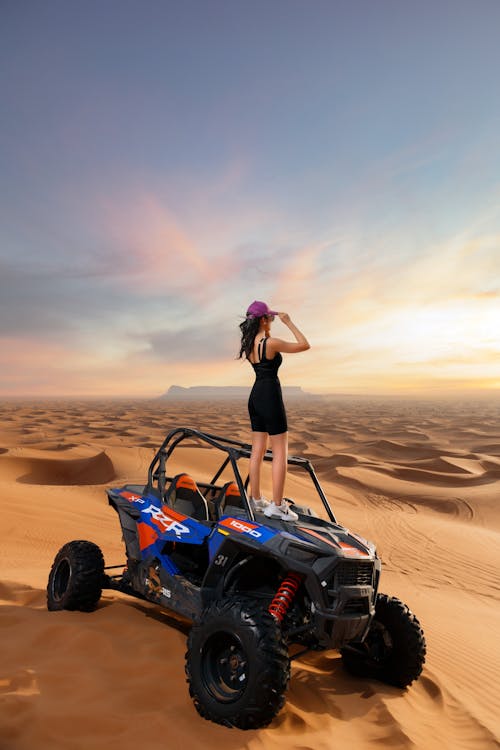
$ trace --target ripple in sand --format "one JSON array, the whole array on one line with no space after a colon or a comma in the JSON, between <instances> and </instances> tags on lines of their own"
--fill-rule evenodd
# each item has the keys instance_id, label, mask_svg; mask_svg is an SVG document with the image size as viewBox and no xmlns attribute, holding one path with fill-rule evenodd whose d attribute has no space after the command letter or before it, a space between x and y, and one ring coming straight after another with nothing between
<instances>
[{"instance_id":1,"label":"ripple in sand","mask_svg":"<svg viewBox=\"0 0 500 750\"><path fill-rule=\"evenodd\" d=\"M489 444L480 444L482 445L472 447L472 452L475 453L489 454L500 457L500 443L491 443Z\"/></svg>"}]
</instances>

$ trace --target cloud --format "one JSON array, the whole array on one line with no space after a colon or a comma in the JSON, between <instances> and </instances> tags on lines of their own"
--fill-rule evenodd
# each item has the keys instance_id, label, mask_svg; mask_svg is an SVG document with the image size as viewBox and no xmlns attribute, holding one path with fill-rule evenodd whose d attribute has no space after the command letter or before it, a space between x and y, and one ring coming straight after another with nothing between
<instances>
[{"instance_id":1,"label":"cloud","mask_svg":"<svg viewBox=\"0 0 500 750\"><path fill-rule=\"evenodd\" d=\"M155 295L166 293L184 297L194 310L213 307L218 300L222 317L222 299L239 308L247 307L245 289L253 285L261 286L265 290L272 284L266 283L266 277L273 275L281 263L279 251L273 243L262 243L257 240L241 240L245 235L243 227L250 217L245 209L243 215L221 214L221 206L215 206L212 213L210 203L203 206L198 216L192 217L192 206L187 212L184 207L182 218L174 212L164 197L142 190L137 190L126 194L118 194L113 201L105 201L100 208L110 245L118 250L125 262L116 266L115 281L127 289ZM185 203L191 204L188 195Z\"/></svg>"},{"instance_id":2,"label":"cloud","mask_svg":"<svg viewBox=\"0 0 500 750\"><path fill-rule=\"evenodd\" d=\"M89 348L49 342L36 337L0 337L0 391L4 396L31 395L56 396L60 395L117 396L123 395L156 396L166 391L170 385L222 385L244 376L243 367L234 358L233 351L222 369L220 358L206 354L201 366L198 359L184 361L171 352L171 357L152 357L146 352L137 350L105 357Z\"/></svg>"},{"instance_id":3,"label":"cloud","mask_svg":"<svg viewBox=\"0 0 500 750\"><path fill-rule=\"evenodd\" d=\"M464 366L462 365L484 368L484 371L488 365L493 365L497 367L500 362L500 349L474 348L470 348L463 352L457 352L452 355L448 356L437 357L433 359L426 360L424 365L444 367Z\"/></svg>"},{"instance_id":4,"label":"cloud","mask_svg":"<svg viewBox=\"0 0 500 750\"><path fill-rule=\"evenodd\" d=\"M177 363L192 362L202 363L208 360L219 360L222 369L224 360L234 359L237 354L239 340L235 329L223 328L204 323L200 320L198 325L167 330L159 330L145 337L143 343L152 357L167 363L173 361Z\"/></svg>"},{"instance_id":5,"label":"cloud","mask_svg":"<svg viewBox=\"0 0 500 750\"><path fill-rule=\"evenodd\" d=\"M89 334L96 344L104 338L117 336L117 328L122 327L124 335L129 325L136 325L148 312L149 307L154 301L142 293L124 293L123 289L116 285L111 277L98 273L98 264L89 263L89 268L81 275L78 270L70 271L66 268L32 268L29 263L12 261L0 263L0 333L7 335L31 336L38 335L46 341L76 343ZM165 308L178 309L178 302L174 297L165 295L162 299Z\"/></svg>"},{"instance_id":6,"label":"cloud","mask_svg":"<svg viewBox=\"0 0 500 750\"><path fill-rule=\"evenodd\" d=\"M135 287L150 288L156 292L160 289L177 289L182 288L185 292L196 296L202 279L209 285L215 277L215 268L202 253L196 243L169 210L154 195L138 194L116 205L110 203L106 208L107 231L114 247L119 248L120 255L125 261L124 265L116 268L116 277L126 281Z\"/></svg>"},{"instance_id":7,"label":"cloud","mask_svg":"<svg viewBox=\"0 0 500 750\"><path fill-rule=\"evenodd\" d=\"M493 290L481 292L478 292L472 295L472 298L481 300L488 299L496 299L500 298L500 289L493 289Z\"/></svg>"},{"instance_id":8,"label":"cloud","mask_svg":"<svg viewBox=\"0 0 500 750\"><path fill-rule=\"evenodd\" d=\"M69 335L74 328L75 320L79 315L79 304L74 294L71 293L71 283L65 285L63 277L35 270L12 263L1 262L0 267L0 334L9 335L30 335L51 333L55 335L62 334Z\"/></svg>"},{"instance_id":9,"label":"cloud","mask_svg":"<svg viewBox=\"0 0 500 750\"><path fill-rule=\"evenodd\" d=\"M399 257L388 250L383 252L374 247L369 254L360 255L355 249L356 242L353 238L348 241L354 248L351 260L351 267L345 265L318 279L315 289L315 300L319 308L322 302L335 321L347 326L377 320L386 321L392 314L396 317L419 308L435 307L454 303L466 306L468 301L479 300L495 300L498 292L498 279L500 275L500 236L472 236L465 230L438 243L423 247L409 256L403 254Z\"/></svg>"},{"instance_id":10,"label":"cloud","mask_svg":"<svg viewBox=\"0 0 500 750\"><path fill-rule=\"evenodd\" d=\"M67 229L63 215L61 231L45 232L32 225L26 245L31 252L17 252L13 245L8 260L0 261L0 334L18 341L4 373L14 388L21 384L50 388L40 368L53 377L54 388L76 387L82 392L156 392L171 384L244 383L252 373L235 361L239 342L238 325L248 303L256 297L288 311L314 346L308 356L287 359L283 377L285 383L326 388L354 380L369 389L395 372L410 383L412 368L428 378L444 377L439 368L458 379L460 367L474 366L478 379L490 371L495 359L481 362L480 353L496 350L500 327L498 307L500 268L500 236L491 228L495 218L489 207L475 225L428 244L425 235L408 244L402 227L366 239L362 227L323 229L307 241L267 206L259 213L258 200L240 215L238 200L229 203L237 209L225 216L223 202L240 178L237 174L212 192L204 205L200 183L191 206L185 193L176 204L164 187L115 189L106 200L98 193L71 214ZM478 342L478 362L463 362L463 352ZM278 321L272 331L284 339L291 336ZM22 347L37 354L39 360L21 357ZM38 229L45 245L40 252L36 239ZM117 384L116 372L125 373Z\"/></svg>"},{"instance_id":11,"label":"cloud","mask_svg":"<svg viewBox=\"0 0 500 750\"><path fill-rule=\"evenodd\" d=\"M288 256L282 258L280 271L275 281L273 295L279 305L282 300L285 306L302 304L314 297L320 271L320 261L323 254L330 246L326 243L303 247L290 252Z\"/></svg>"},{"instance_id":12,"label":"cloud","mask_svg":"<svg viewBox=\"0 0 500 750\"><path fill-rule=\"evenodd\" d=\"M73 375L77 380L82 369L87 369L92 361L91 354L80 351L77 347L70 348L69 346L47 341L34 337L2 336L0 340L0 390L5 394L55 393L63 391L71 392L73 384Z\"/></svg>"}]
</instances>

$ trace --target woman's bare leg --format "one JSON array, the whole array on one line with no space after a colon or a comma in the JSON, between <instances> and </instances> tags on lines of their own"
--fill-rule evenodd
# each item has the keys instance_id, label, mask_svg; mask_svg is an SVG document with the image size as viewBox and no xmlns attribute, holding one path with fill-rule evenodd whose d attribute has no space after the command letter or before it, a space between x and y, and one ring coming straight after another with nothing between
<instances>
[{"instance_id":1,"label":"woman's bare leg","mask_svg":"<svg viewBox=\"0 0 500 750\"><path fill-rule=\"evenodd\" d=\"M267 449L268 436L268 432L260 432L252 431L252 448L249 467L250 494L252 498L257 499L261 497L260 483L261 467L264 455Z\"/></svg>"},{"instance_id":2,"label":"woman's bare leg","mask_svg":"<svg viewBox=\"0 0 500 750\"><path fill-rule=\"evenodd\" d=\"M288 444L288 431L280 434L270 436L271 446L273 456L272 461L273 502L277 505L281 505L284 490L287 468Z\"/></svg>"}]
</instances>

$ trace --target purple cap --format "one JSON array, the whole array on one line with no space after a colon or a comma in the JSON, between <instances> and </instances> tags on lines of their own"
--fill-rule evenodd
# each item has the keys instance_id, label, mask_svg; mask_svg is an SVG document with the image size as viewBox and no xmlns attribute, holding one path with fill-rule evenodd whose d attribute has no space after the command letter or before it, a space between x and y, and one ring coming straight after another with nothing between
<instances>
[{"instance_id":1,"label":"purple cap","mask_svg":"<svg viewBox=\"0 0 500 750\"><path fill-rule=\"evenodd\" d=\"M276 311L270 310L268 306L265 302L255 300L249 306L246 313L247 317L257 318L262 317L268 315L276 315L279 313Z\"/></svg>"}]
</instances>

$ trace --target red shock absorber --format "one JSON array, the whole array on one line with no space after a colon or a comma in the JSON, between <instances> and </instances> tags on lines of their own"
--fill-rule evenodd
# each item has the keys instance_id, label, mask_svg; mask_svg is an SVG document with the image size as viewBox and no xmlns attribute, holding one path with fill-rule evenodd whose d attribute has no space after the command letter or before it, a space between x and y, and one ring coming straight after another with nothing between
<instances>
[{"instance_id":1,"label":"red shock absorber","mask_svg":"<svg viewBox=\"0 0 500 750\"><path fill-rule=\"evenodd\" d=\"M279 622L282 622L293 600L302 580L302 576L295 572L290 572L282 581L268 609L269 613Z\"/></svg>"}]
</instances>

